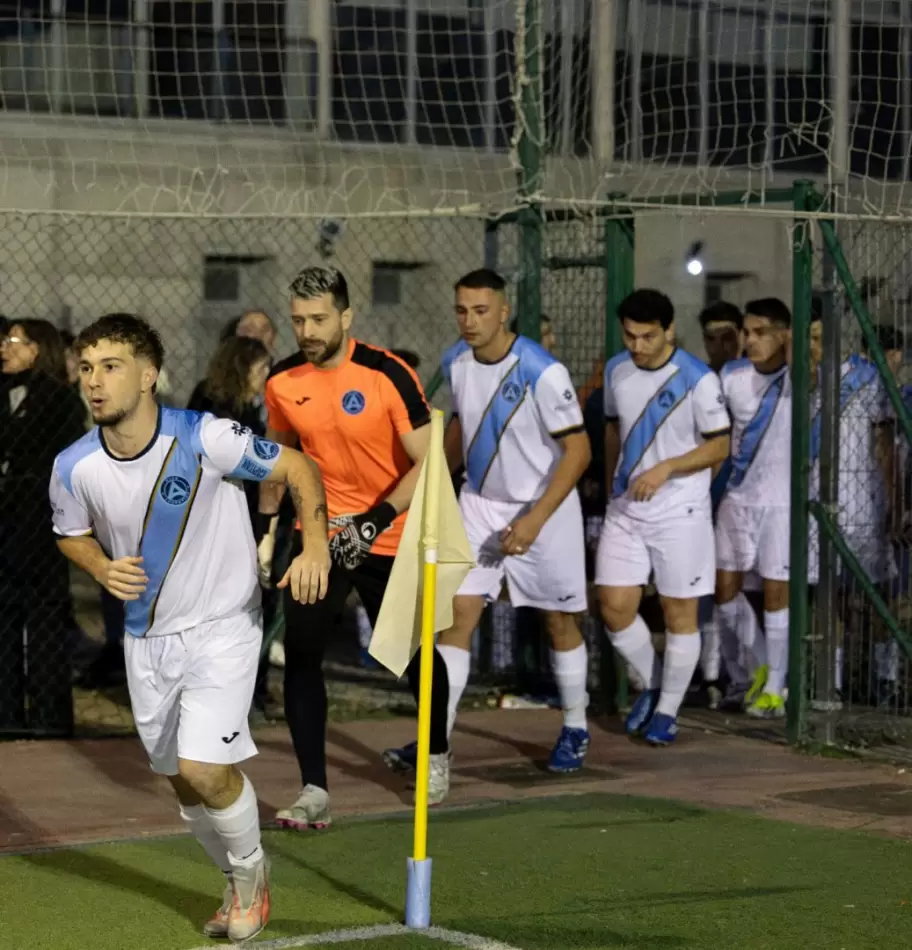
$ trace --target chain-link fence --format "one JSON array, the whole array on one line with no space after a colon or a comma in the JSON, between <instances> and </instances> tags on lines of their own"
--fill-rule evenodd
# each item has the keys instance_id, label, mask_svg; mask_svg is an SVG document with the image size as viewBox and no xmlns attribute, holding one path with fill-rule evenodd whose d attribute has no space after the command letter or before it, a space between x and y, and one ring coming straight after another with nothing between
<instances>
[{"instance_id":1,"label":"chain-link fence","mask_svg":"<svg viewBox=\"0 0 912 950\"><path fill-rule=\"evenodd\" d=\"M105 730L131 727L119 643L123 619L116 602L101 598L100 587L80 572L70 572L55 547L48 516L47 489L53 457L90 425L58 327L74 333L105 312L128 311L143 315L161 332L167 352L158 395L162 402L183 407L204 378L221 339L245 311L264 311L277 327L273 356L279 359L295 349L288 314L288 284L301 266L330 258L348 275L359 338L385 347L409 351L425 381L432 376L443 350L457 338L452 311L452 283L459 275L484 263L484 221L470 218L362 219L341 223L298 219L120 218L6 214L0 250L6 320L0 423L3 430L0 494L0 598L4 604L0 643L0 733L66 734L76 729ZM354 630L330 662L358 666L358 640Z\"/></svg>"},{"instance_id":2,"label":"chain-link fence","mask_svg":"<svg viewBox=\"0 0 912 950\"><path fill-rule=\"evenodd\" d=\"M158 395L163 403L183 407L206 376L221 340L235 329L237 318L250 310L268 314L276 329L272 355L279 359L295 349L288 316L288 283L301 266L329 259L347 274L355 316L354 333L365 341L406 352L426 384L433 380L442 352L458 338L452 311L452 286L460 274L487 263L501 268L512 281L519 272L514 224L496 226L477 218L365 218L337 221L271 218L222 219L7 215L0 247L7 325L3 385L7 394L2 478L0 592L5 604L2 638L0 733L63 734L132 729L120 644L123 620L120 606L83 573L69 569L55 548L47 513L47 485L53 457L88 428L91 419L79 394L72 357L67 365L66 338L105 312L126 311L143 315L162 333L167 356ZM604 277L600 223L596 218L548 222L545 247L551 264L543 281L543 310L551 317L558 351L584 393L598 374L604 336ZM485 697L493 689L528 692L548 691L550 675L537 621L526 623L504 601L490 609L476 641L474 679ZM411 702L410 696L367 656L370 627L354 599L327 660L331 697L337 717ZM16 405L17 384L35 376L27 363L35 352L54 359L56 379L39 406L37 386L25 386L22 405ZM267 593L267 650L281 663L282 617L274 593ZM267 712L281 709L281 679L276 670L262 684ZM588 631L597 677L599 636L595 625ZM449 393L438 386L432 400L445 409ZM14 362L20 349L25 363Z\"/></svg>"},{"instance_id":3,"label":"chain-link fence","mask_svg":"<svg viewBox=\"0 0 912 950\"><path fill-rule=\"evenodd\" d=\"M912 612L910 457L908 440L887 392L888 379L896 383L905 401L909 395L908 345L912 340L912 271L909 264L912 239L908 226L846 221L837 224L838 243L859 296L854 304L842 274L817 233L814 280L823 321L823 342L819 388L811 402L814 415L811 431L812 490L837 527L849 556L812 525L811 559L818 559L819 579L812 601L812 649L809 653L810 733L812 739L863 748L903 747L912 753L912 695L909 688L909 664L900 643ZM873 333L885 358L885 375L874 366L872 348L861 329L865 314L870 317Z\"/></svg>"}]
</instances>

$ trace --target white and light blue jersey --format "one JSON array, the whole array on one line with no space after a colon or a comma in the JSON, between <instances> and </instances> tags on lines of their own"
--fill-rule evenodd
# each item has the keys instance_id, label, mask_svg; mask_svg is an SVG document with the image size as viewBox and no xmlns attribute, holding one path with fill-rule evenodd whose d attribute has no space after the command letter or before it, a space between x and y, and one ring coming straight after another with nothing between
<instances>
[{"instance_id":1,"label":"white and light blue jersey","mask_svg":"<svg viewBox=\"0 0 912 950\"><path fill-rule=\"evenodd\" d=\"M470 491L494 500L525 503L535 501L542 496L562 455L558 439L571 433L584 431L582 411L570 375L565 366L540 345L525 337L517 336L508 353L496 363L480 362L466 343L461 341L443 354L442 367L452 395L453 412L460 419L466 483Z\"/></svg>"},{"instance_id":2,"label":"white and light blue jersey","mask_svg":"<svg viewBox=\"0 0 912 950\"><path fill-rule=\"evenodd\" d=\"M788 507L790 503L792 390L788 367L784 366L770 373L761 372L748 359L738 359L725 364L721 371L722 390L732 422L731 470L724 495L740 505L751 507Z\"/></svg>"},{"instance_id":3,"label":"white and light blue jersey","mask_svg":"<svg viewBox=\"0 0 912 950\"><path fill-rule=\"evenodd\" d=\"M139 555L149 582L139 599L125 603L125 631L134 637L170 635L257 607L260 601L255 546L244 491L234 480L264 480L273 469L281 450L275 443L259 438L237 422L187 410L161 408L155 437L141 454L127 460L111 455L96 427L56 457L49 489L55 533L66 538L93 534L110 559Z\"/></svg>"},{"instance_id":4,"label":"white and light blue jersey","mask_svg":"<svg viewBox=\"0 0 912 950\"><path fill-rule=\"evenodd\" d=\"M840 527L880 529L885 522L888 499L882 464L878 458L875 437L877 427L892 421L894 416L885 387L875 365L869 360L854 353L841 364L839 399L838 501ZM821 444L821 393L818 385L812 397L812 415L810 441L811 467L809 490L812 498L819 497L819 460Z\"/></svg>"},{"instance_id":5,"label":"white and light blue jersey","mask_svg":"<svg viewBox=\"0 0 912 950\"><path fill-rule=\"evenodd\" d=\"M644 520L660 519L668 510L684 505L709 504L710 469L670 478L647 502L634 501L628 491L638 476L664 461L685 455L702 445L706 439L727 434L730 424L716 374L701 360L677 348L666 363L655 369L638 368L626 350L607 362L604 373L604 405L606 421L618 423L621 446L612 486L612 505L621 507L628 516Z\"/></svg>"}]
</instances>

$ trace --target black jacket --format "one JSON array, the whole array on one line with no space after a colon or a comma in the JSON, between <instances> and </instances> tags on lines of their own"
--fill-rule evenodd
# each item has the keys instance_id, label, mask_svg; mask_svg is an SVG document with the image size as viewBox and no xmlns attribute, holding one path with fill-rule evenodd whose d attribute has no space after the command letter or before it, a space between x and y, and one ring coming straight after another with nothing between
<instances>
[{"instance_id":1,"label":"black jacket","mask_svg":"<svg viewBox=\"0 0 912 950\"><path fill-rule=\"evenodd\" d=\"M27 538L30 533L40 533L43 539L53 540L48 488L54 460L57 454L85 434L85 408L73 387L42 374L27 372L10 376L0 374L0 532ZM10 390L24 385L26 389L25 397L14 412L11 407Z\"/></svg>"}]
</instances>

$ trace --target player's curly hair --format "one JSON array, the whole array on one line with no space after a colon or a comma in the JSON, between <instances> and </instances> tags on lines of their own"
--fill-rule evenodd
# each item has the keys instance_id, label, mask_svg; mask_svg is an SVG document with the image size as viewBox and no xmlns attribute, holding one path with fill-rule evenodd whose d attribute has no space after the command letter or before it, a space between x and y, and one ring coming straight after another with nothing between
<instances>
[{"instance_id":1,"label":"player's curly hair","mask_svg":"<svg viewBox=\"0 0 912 950\"><path fill-rule=\"evenodd\" d=\"M78 354L104 340L129 345L135 356L147 359L160 371L164 360L164 348L159 334L147 322L132 314L119 312L105 315L83 329L77 336L73 344L74 351Z\"/></svg>"},{"instance_id":2,"label":"player's curly hair","mask_svg":"<svg viewBox=\"0 0 912 950\"><path fill-rule=\"evenodd\" d=\"M271 362L270 354L264 345L257 339L242 337L233 337L223 341L217 349L210 362L206 378L203 384L204 394L217 405L229 409L232 413L239 414L245 407L249 401L250 394L248 390L251 369L259 362Z\"/></svg>"}]
</instances>

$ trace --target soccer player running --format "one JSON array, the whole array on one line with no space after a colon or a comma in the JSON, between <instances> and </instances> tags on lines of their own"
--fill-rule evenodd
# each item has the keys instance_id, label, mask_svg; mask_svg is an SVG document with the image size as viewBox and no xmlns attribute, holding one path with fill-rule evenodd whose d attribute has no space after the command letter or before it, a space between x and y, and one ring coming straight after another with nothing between
<instances>
[{"instance_id":1,"label":"soccer player running","mask_svg":"<svg viewBox=\"0 0 912 950\"><path fill-rule=\"evenodd\" d=\"M465 465L465 481L458 497L463 521L477 561L454 598L452 626L439 635L438 648L447 665L449 688L448 733L452 731L460 698L469 678L471 641L487 601L497 600L505 579L512 605L540 610L552 644L551 661L563 708L563 728L547 762L551 772L575 772L582 767L589 743L587 720L587 651L575 616L587 610L584 532L581 505L576 486L592 455L578 400L568 370L542 346L507 329L510 311L503 278L493 270L479 269L463 276L455 284L456 317L462 340L446 352L441 364L452 394L453 414L446 432L450 469ZM410 758L408 749L387 751L389 759Z\"/></svg>"},{"instance_id":2,"label":"soccer player running","mask_svg":"<svg viewBox=\"0 0 912 950\"><path fill-rule=\"evenodd\" d=\"M275 365L266 387L267 437L289 446L298 442L318 465L325 484L330 521L332 566L326 598L317 603L300 603L286 596L284 698L286 714L302 779L302 791L296 801L276 814L280 826L297 830L326 827L331 822L326 763L327 696L322 667L326 644L336 632L350 591L355 589L373 627L376 623L430 436L430 410L415 372L390 352L359 342L350 335L353 314L345 278L338 269L316 266L303 269L291 284L291 322L300 352ZM429 800L432 805L443 801L449 790L449 761L446 728L447 691L446 666L435 650L431 718ZM268 565L283 487L278 483L261 487L260 514L270 524L261 543L261 573ZM417 702L420 671L420 650L408 667L409 682Z\"/></svg>"},{"instance_id":3,"label":"soccer player running","mask_svg":"<svg viewBox=\"0 0 912 950\"><path fill-rule=\"evenodd\" d=\"M762 298L746 304L744 320L746 358L726 364L722 372L722 389L732 421L732 469L718 513L716 531L717 581L716 587L717 621L726 636L737 635L743 574L755 569L762 579L767 664L758 668L745 699L748 714L758 718L780 718L785 712L783 695L788 658L791 449L791 384L788 355L791 332L791 312L778 298Z\"/></svg>"},{"instance_id":4,"label":"soccer player running","mask_svg":"<svg viewBox=\"0 0 912 950\"><path fill-rule=\"evenodd\" d=\"M297 601L316 602L327 590L330 563L324 495L317 467L301 454L257 437L236 422L192 411L158 407L154 393L164 351L158 335L144 321L124 313L103 317L82 331L75 341L81 382L97 426L57 456L50 486L54 526L62 553L125 604L125 655L129 692L137 729L155 771L167 777L178 797L182 819L228 880L221 908L204 926L205 935L246 941L265 927L270 913L268 867L261 843L256 793L237 765L257 753L247 723L262 641L262 620L255 545L244 493L234 480L274 481L289 486L305 531L306 544L280 583Z\"/></svg>"},{"instance_id":5,"label":"soccer player running","mask_svg":"<svg viewBox=\"0 0 912 950\"><path fill-rule=\"evenodd\" d=\"M640 289L628 296L618 307L626 350L606 363L604 381L606 474L611 490L597 555L596 578L602 615L614 647L647 685L627 715L626 730L654 745L668 745L677 737L677 714L699 660L698 599L714 590L715 562L710 495L711 470L728 456L730 424L716 374L704 363L674 345L674 308L669 298L656 290ZM638 612L643 588L652 573L662 606L667 630L664 666L656 657L649 628Z\"/></svg>"}]
</instances>

